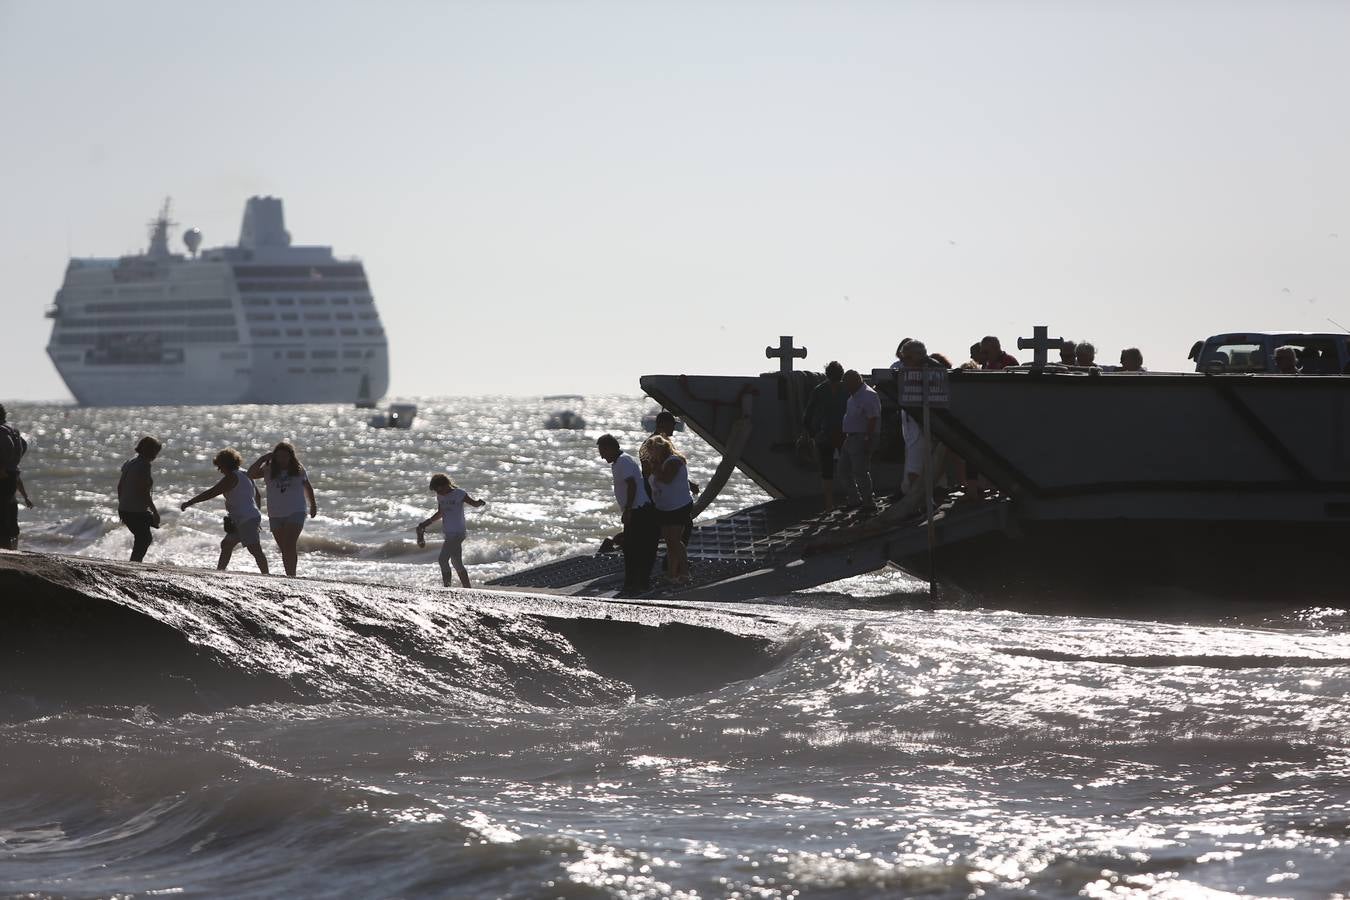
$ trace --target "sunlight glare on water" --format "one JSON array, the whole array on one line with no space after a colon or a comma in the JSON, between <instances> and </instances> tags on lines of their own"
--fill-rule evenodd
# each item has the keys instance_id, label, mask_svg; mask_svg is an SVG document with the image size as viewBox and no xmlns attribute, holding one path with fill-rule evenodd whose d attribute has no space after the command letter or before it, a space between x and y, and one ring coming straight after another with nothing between
<instances>
[{"instance_id":1,"label":"sunlight glare on water","mask_svg":"<svg viewBox=\"0 0 1350 900\"><path fill-rule=\"evenodd\" d=\"M623 682L584 668L557 634L475 613L471 594L380 594L375 585L436 586L435 543L416 549L412 527L434 509L426 480L443 469L489 506L470 513L466 559L477 580L590 549L617 528L607 468L594 455L594 437L609 430L633 449L645 401L594 397L577 408L590 423L581 433L544 430L551 402L485 398L421 401L423 415L410 433L368 430L361 411L313 407L143 411L18 407L10 415L34 440L24 476L40 508L22 512L25 548L121 559L130 545L110 500L118 467L144 429L168 442L154 477L165 519L150 559L209 568L220 533L219 501L179 514L176 504L212 483L211 453L231 444L253 457L281 438L294 440L314 479L321 510L301 541L301 573L368 583L364 587L302 582L284 599L231 595L241 581L205 576L216 594L148 597L200 630L195 639L230 650L237 669L303 672L309 695L174 713L146 705L49 708L13 701L0 732L0 892L87 895L147 893L681 897L1335 897L1350 891L1350 613L1334 606L1263 606L1164 592L1129 611L1096 609L1086 595L1072 612L1012 608L1000 598L963 597L926 609L921 581L887 572L735 608L780 623L787 638L766 653L758 674L668 696L638 696ZM738 475L715 506L727 512L765 498ZM684 433L695 480L706 480L718 462L713 451ZM663 676L675 688L708 666L693 652ZM446 673L429 666L426 647L456 664ZM230 630L245 610L258 619L254 629Z\"/></svg>"}]
</instances>

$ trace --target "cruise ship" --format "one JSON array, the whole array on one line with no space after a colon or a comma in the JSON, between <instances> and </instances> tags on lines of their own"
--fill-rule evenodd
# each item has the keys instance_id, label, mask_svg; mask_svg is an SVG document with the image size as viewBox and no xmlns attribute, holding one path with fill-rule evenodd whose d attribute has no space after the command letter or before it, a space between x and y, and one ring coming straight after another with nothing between
<instances>
[{"instance_id":1,"label":"cruise ship","mask_svg":"<svg viewBox=\"0 0 1350 900\"><path fill-rule=\"evenodd\" d=\"M331 403L375 402L386 392L388 381L387 341L363 265L357 260L336 258L329 246L292 246L280 197L248 198L237 245L201 249L201 232L194 228L183 232L186 255L170 250L168 200L151 225L146 252L117 258L72 258L47 316L55 322L47 352L78 403L93 406Z\"/></svg>"}]
</instances>

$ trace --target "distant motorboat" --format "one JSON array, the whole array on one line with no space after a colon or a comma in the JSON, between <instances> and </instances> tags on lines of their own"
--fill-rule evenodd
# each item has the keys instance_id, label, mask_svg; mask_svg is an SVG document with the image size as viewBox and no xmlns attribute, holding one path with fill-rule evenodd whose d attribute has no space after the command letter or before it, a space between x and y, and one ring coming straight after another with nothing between
<instances>
[{"instance_id":1,"label":"distant motorboat","mask_svg":"<svg viewBox=\"0 0 1350 900\"><path fill-rule=\"evenodd\" d=\"M419 409L415 404L391 404L387 412L374 415L369 420L368 425L373 428L387 428L410 429Z\"/></svg>"},{"instance_id":2,"label":"distant motorboat","mask_svg":"<svg viewBox=\"0 0 1350 900\"><path fill-rule=\"evenodd\" d=\"M563 410L549 414L544 423L544 428L554 430L581 430L586 428L586 420L579 414L571 410Z\"/></svg>"},{"instance_id":3,"label":"distant motorboat","mask_svg":"<svg viewBox=\"0 0 1350 900\"><path fill-rule=\"evenodd\" d=\"M661 410L653 410L644 415L641 420L641 426L643 431L649 434L654 433L656 429L656 420ZM677 417L675 420L674 430L678 432L685 430L685 424L683 420Z\"/></svg>"}]
</instances>

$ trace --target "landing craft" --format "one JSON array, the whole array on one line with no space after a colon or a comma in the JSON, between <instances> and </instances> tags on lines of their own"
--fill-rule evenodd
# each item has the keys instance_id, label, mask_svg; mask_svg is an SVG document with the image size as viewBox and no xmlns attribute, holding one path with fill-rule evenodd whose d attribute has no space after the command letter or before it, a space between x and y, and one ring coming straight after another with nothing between
<instances>
[{"instance_id":1,"label":"landing craft","mask_svg":"<svg viewBox=\"0 0 1350 900\"><path fill-rule=\"evenodd\" d=\"M778 352L780 371L750 376L646 375L640 385L651 398L682 417L723 459L694 511L701 513L736 468L774 498L767 503L695 526L689 547L695 582L680 597L728 601L775 595L894 565L925 578L934 566L940 580L998 596L1000 591L1047 585L1170 584L1241 598L1279 597L1294 583L1301 596L1344 597L1343 549L1350 540L1350 377L1275 374L1275 351L1292 346L1308 372L1341 372L1350 361L1350 336L1267 332L1226 333L1198 343L1195 374L1123 372L1047 364L1058 345L1041 326L1018 346L1035 350L1036 362L998 371L956 370L947 375L948 404L929 415L937 453L935 476L950 482L957 456L991 488L942 488L934 517L935 545L930 556L926 516L913 493L898 497L903 458L897 415L901 409L922 420L922 409L901 397L895 371L875 369L868 380L883 398L882 435L873 473L882 511L875 518L842 510L820 515L820 482L815 465L796 453L795 440L807 398L822 376L791 368L801 353L787 338ZM498 580L504 586L602 595L612 591L621 562L611 554L565 560Z\"/></svg>"}]
</instances>

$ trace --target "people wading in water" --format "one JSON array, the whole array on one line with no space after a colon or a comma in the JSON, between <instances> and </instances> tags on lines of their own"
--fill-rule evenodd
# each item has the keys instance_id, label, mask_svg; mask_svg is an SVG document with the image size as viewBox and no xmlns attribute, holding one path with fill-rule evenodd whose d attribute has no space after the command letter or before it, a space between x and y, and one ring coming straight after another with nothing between
<instances>
[{"instance_id":1,"label":"people wading in water","mask_svg":"<svg viewBox=\"0 0 1350 900\"><path fill-rule=\"evenodd\" d=\"M155 438L146 435L137 444L135 450L136 455L122 465L117 487L119 518L133 536L133 542L130 561L141 562L153 541L152 529L160 527L161 516L153 500L151 491L153 483L151 464L162 450L162 443Z\"/></svg>"},{"instance_id":2,"label":"people wading in water","mask_svg":"<svg viewBox=\"0 0 1350 900\"><path fill-rule=\"evenodd\" d=\"M474 498L453 482L447 474L439 473L430 478L429 489L437 494L438 511L417 526L417 546L425 546L425 529L439 519L443 524L444 543L438 559L445 587L452 587L451 570L452 564L463 588L471 587L469 576L463 562L462 551L467 529L464 508L465 504L477 508L484 506L486 501Z\"/></svg>"},{"instance_id":3,"label":"people wading in water","mask_svg":"<svg viewBox=\"0 0 1350 900\"><path fill-rule=\"evenodd\" d=\"M226 570L235 547L242 543L255 560L261 573L269 574L268 563L260 545L261 513L259 507L260 496L251 480L241 470L242 458L236 449L226 448L215 455L213 463L223 476L213 487L182 503L180 508L185 511L191 506L219 496L224 496L227 514L224 525L226 534L221 543L221 551L217 566L218 570Z\"/></svg>"},{"instance_id":4,"label":"people wading in water","mask_svg":"<svg viewBox=\"0 0 1350 900\"><path fill-rule=\"evenodd\" d=\"M7 424L7 414L4 406L0 404L0 549L17 550L20 531L18 520L18 497L22 496L26 506L31 509L34 505L28 496L20 474L20 464L28 448L27 442L18 430Z\"/></svg>"},{"instance_id":5,"label":"people wading in water","mask_svg":"<svg viewBox=\"0 0 1350 900\"><path fill-rule=\"evenodd\" d=\"M298 541L304 527L307 507L310 519L318 515L314 490L292 444L284 441L252 464L247 473L250 479L262 478L265 482L269 525L281 555L285 572L288 577L295 577L298 559Z\"/></svg>"}]
</instances>

